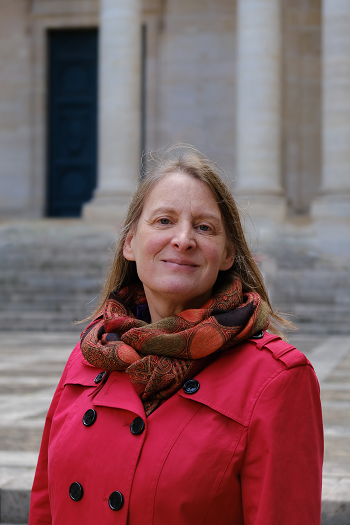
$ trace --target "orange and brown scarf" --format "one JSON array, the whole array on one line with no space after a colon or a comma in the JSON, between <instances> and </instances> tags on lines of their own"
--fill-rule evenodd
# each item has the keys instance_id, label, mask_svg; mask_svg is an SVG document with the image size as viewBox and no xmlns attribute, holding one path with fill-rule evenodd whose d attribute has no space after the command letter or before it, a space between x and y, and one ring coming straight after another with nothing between
<instances>
[{"instance_id":1,"label":"orange and brown scarf","mask_svg":"<svg viewBox=\"0 0 350 525\"><path fill-rule=\"evenodd\" d=\"M143 403L147 417L164 400L170 397L189 379L193 377L212 360L215 352L222 351L247 339L260 330L268 328L268 306L255 291L243 294L240 281L235 279L232 283L222 286L218 292L199 309L190 309L154 323L148 323L136 317L138 307L148 304L141 284L130 285L117 292L111 293L103 311L81 334L81 353L90 364L108 371L126 371L136 391Z\"/></svg>"}]
</instances>

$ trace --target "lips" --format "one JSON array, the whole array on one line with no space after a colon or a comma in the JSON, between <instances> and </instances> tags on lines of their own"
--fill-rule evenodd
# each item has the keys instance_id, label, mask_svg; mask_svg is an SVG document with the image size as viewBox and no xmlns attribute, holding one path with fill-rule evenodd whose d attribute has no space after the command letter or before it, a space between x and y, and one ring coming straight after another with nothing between
<instances>
[{"instance_id":1,"label":"lips","mask_svg":"<svg viewBox=\"0 0 350 525\"><path fill-rule=\"evenodd\" d=\"M164 259L161 261L170 264L172 264L178 266L192 267L194 268L200 266L190 261L185 260L181 259Z\"/></svg>"}]
</instances>

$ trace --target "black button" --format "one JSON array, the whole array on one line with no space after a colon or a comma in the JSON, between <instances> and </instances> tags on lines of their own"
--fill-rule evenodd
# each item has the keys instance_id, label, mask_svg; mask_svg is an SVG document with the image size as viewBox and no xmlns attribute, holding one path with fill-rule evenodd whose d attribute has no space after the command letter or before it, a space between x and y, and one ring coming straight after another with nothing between
<instances>
[{"instance_id":1,"label":"black button","mask_svg":"<svg viewBox=\"0 0 350 525\"><path fill-rule=\"evenodd\" d=\"M145 429L145 424L142 418L140 417L136 417L132 422L130 428L131 433L134 435L140 435Z\"/></svg>"},{"instance_id":2,"label":"black button","mask_svg":"<svg viewBox=\"0 0 350 525\"><path fill-rule=\"evenodd\" d=\"M87 427L88 427L94 424L95 420L96 422L97 415L96 411L92 409L90 409L86 411L83 417L83 424Z\"/></svg>"},{"instance_id":3,"label":"black button","mask_svg":"<svg viewBox=\"0 0 350 525\"><path fill-rule=\"evenodd\" d=\"M109 503L109 507L114 511L118 511L119 510L123 507L124 501L123 495L118 491L113 491L110 496L108 503Z\"/></svg>"},{"instance_id":4,"label":"black button","mask_svg":"<svg viewBox=\"0 0 350 525\"><path fill-rule=\"evenodd\" d=\"M99 373L95 378L94 380L95 384L99 384L103 379L106 373L106 371L102 371L104 372Z\"/></svg>"},{"instance_id":5,"label":"black button","mask_svg":"<svg viewBox=\"0 0 350 525\"><path fill-rule=\"evenodd\" d=\"M183 389L186 394L193 394L197 392L199 390L200 386L199 382L197 380L193 379L189 380L184 384Z\"/></svg>"},{"instance_id":6,"label":"black button","mask_svg":"<svg viewBox=\"0 0 350 525\"><path fill-rule=\"evenodd\" d=\"M80 483L76 482L74 482L70 485L69 490L69 494L72 500L77 502L81 500L83 496L84 492L83 493L83 488Z\"/></svg>"},{"instance_id":7,"label":"black button","mask_svg":"<svg viewBox=\"0 0 350 525\"><path fill-rule=\"evenodd\" d=\"M264 331L262 330L256 333L252 336L250 337L253 339L260 339L264 337Z\"/></svg>"}]
</instances>

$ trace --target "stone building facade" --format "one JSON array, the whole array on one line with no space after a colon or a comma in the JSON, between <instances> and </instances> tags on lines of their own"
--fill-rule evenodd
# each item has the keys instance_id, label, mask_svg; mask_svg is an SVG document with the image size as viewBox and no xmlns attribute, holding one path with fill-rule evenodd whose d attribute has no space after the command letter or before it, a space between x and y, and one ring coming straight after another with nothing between
<instances>
[{"instance_id":1,"label":"stone building facade","mask_svg":"<svg viewBox=\"0 0 350 525\"><path fill-rule=\"evenodd\" d=\"M350 216L350 95L350 4L345 0L213 0L15 0L0 0L0 219L70 215L69 207L61 212L50 205L50 187L74 188L75 198L85 184L83 168L66 173L63 168L54 168L61 163L56 145L50 147L50 140L59 126L72 156L86 138L86 128L93 129L97 144L86 144L89 151L96 147L97 162L88 198L82 194L82 216L95 220L118 219L139 178L141 151L157 150L175 142L189 142L202 149L222 167L233 182L233 191L254 217L262 217L275 223L335 219L348 227ZM51 75L53 35L80 34L88 29L98 32L96 95L97 118L79 116L71 122L64 112L55 121L55 87L60 75ZM79 83L79 72L74 64L67 73ZM73 43L68 50L73 58L77 47ZM69 105L78 107L82 99L78 97Z\"/></svg>"},{"instance_id":2,"label":"stone building facade","mask_svg":"<svg viewBox=\"0 0 350 525\"><path fill-rule=\"evenodd\" d=\"M69 319L85 317L82 306L97 293L103 269L107 263L107 245L111 245L128 201L140 178L140 154L182 141L196 145L223 168L242 207L245 227L274 304L285 312L294 313L306 332L350 333L350 1L344 0L127 0L0 0L0 284L5 296L0 305L0 325L8 328L21 310L22 327L66 327ZM77 221L46 221L45 217L70 217L83 217Z\"/></svg>"}]
</instances>

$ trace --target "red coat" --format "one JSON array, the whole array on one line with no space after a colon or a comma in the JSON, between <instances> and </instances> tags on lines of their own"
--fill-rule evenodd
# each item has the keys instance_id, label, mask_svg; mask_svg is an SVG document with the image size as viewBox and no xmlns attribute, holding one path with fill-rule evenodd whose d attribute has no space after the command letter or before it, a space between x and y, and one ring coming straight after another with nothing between
<instances>
[{"instance_id":1,"label":"red coat","mask_svg":"<svg viewBox=\"0 0 350 525\"><path fill-rule=\"evenodd\" d=\"M88 365L77 346L69 359L48 413L32 494L29 525L87 525L92 524L165 525L320 525L323 447L322 421L318 382L312 367L303 354L275 336L265 333L263 339L251 340L221 354L220 358L195 377L201 387L192 394L181 389L146 419L143 407L125 372L113 372L96 385L94 379L101 370Z\"/></svg>"}]
</instances>

